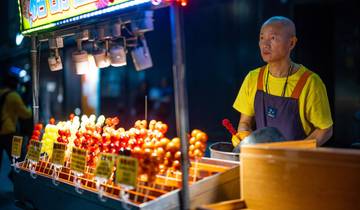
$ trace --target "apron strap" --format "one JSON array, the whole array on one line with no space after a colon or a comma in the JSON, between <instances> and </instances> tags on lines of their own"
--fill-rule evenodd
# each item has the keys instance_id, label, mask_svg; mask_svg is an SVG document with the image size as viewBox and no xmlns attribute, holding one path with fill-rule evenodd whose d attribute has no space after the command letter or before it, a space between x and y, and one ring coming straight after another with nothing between
<instances>
[{"instance_id":1,"label":"apron strap","mask_svg":"<svg viewBox=\"0 0 360 210\"><path fill-rule=\"evenodd\" d=\"M298 82L297 81L296 87L295 87L291 96L291 97L295 99L299 99L299 97L306 83L308 78L311 76L312 72L308 71L305 71L302 75Z\"/></svg>"},{"instance_id":2,"label":"apron strap","mask_svg":"<svg viewBox=\"0 0 360 210\"><path fill-rule=\"evenodd\" d=\"M267 66L262 66L264 67L261 67L258 77L257 88L257 90L259 90L263 91L264 89L263 80L264 82L264 77L265 67Z\"/></svg>"}]
</instances>

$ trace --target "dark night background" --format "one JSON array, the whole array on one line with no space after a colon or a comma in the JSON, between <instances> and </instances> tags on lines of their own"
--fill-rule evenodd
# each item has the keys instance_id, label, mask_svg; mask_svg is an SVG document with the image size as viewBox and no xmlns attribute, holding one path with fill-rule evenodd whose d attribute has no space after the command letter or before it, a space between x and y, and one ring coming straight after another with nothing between
<instances>
[{"instance_id":1,"label":"dark night background","mask_svg":"<svg viewBox=\"0 0 360 210\"><path fill-rule=\"evenodd\" d=\"M282 15L293 19L297 27L298 43L293 54L293 60L304 65L321 76L326 85L333 115L334 125L334 136L326 145L334 147L348 147L353 143L360 140L360 22L359 1L299 0L190 0L188 6L184 8L184 27L186 47L186 65L190 128L199 128L207 132L213 141L228 141L230 136L220 123L223 118L229 118L234 124L238 124L239 114L231 107L245 76L249 71L263 64L258 50L258 35L261 24L268 18L275 15ZM167 78L172 85L172 63L169 12L167 8L155 12L155 30L146 34L155 67L141 73L135 72L132 62L122 69L112 69L101 71L101 106L100 113L106 116L118 115L127 126L136 120L130 116L131 109L137 105L134 96L139 90L140 83L145 79L150 86L159 86L161 78ZM62 120L80 104L80 77L74 74L70 60L70 56L76 43L72 43L70 47L61 51L65 69L59 72L50 72L47 63L48 50L45 44L41 53L40 88L41 121L46 121L50 115ZM15 37L19 30L17 0L2 1L0 16L0 63L9 63L25 69L31 74L30 63L30 43L27 37L19 47L15 43ZM49 95L46 90L46 85L50 80L59 84L55 92ZM165 121L174 129L170 132L174 133L175 123L172 110L170 116ZM25 94L25 99L29 105L32 99ZM114 90L115 87L117 94L109 94L108 89ZM58 96L63 96L63 102L57 103Z\"/></svg>"}]
</instances>

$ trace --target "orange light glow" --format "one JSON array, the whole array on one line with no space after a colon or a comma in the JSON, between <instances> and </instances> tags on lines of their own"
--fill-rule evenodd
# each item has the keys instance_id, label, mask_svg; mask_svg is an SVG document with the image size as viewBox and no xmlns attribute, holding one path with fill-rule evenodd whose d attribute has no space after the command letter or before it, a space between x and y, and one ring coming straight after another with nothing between
<instances>
[{"instance_id":1,"label":"orange light glow","mask_svg":"<svg viewBox=\"0 0 360 210\"><path fill-rule=\"evenodd\" d=\"M182 5L180 6L187 6L188 0L165 0L165 2L176 2L180 4Z\"/></svg>"}]
</instances>

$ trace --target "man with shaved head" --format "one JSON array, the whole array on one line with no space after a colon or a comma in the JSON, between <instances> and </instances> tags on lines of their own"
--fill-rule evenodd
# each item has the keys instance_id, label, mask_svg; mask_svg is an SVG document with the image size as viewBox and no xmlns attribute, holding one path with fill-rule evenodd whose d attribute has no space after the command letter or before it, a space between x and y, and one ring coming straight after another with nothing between
<instances>
[{"instance_id":1,"label":"man with shaved head","mask_svg":"<svg viewBox=\"0 0 360 210\"><path fill-rule=\"evenodd\" d=\"M302 65L291 60L290 55L297 42L295 23L288 18L280 16L274 16L264 22L261 28L259 36L259 46L262 58L267 65L258 68L249 72L242 85L233 106L236 110L240 112L240 120L238 128L238 133L232 139L234 147L238 145L240 141L250 134L254 128L259 129L270 127L274 127L278 129L287 140L317 139L318 145L323 145L332 135L332 128L333 122L331 116L330 108L325 86L319 76Z\"/></svg>"}]
</instances>

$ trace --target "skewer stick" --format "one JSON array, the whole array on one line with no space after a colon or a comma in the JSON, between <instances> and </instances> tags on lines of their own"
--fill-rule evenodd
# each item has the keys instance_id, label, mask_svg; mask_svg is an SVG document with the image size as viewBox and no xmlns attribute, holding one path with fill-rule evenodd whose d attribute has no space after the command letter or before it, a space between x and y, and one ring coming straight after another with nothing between
<instances>
[{"instance_id":1,"label":"skewer stick","mask_svg":"<svg viewBox=\"0 0 360 210\"><path fill-rule=\"evenodd\" d=\"M163 187L162 185L162 191L166 185L167 186L169 175L170 177L170 169L167 169L165 179Z\"/></svg>"},{"instance_id":2,"label":"skewer stick","mask_svg":"<svg viewBox=\"0 0 360 210\"><path fill-rule=\"evenodd\" d=\"M182 175L180 171L176 171L176 178L178 181L181 177L180 176Z\"/></svg>"},{"instance_id":3,"label":"skewer stick","mask_svg":"<svg viewBox=\"0 0 360 210\"><path fill-rule=\"evenodd\" d=\"M178 171L175 171L175 177L176 181L180 181L178 180L182 177L178 177L182 174ZM174 187L172 187L172 190L177 189Z\"/></svg>"},{"instance_id":4,"label":"skewer stick","mask_svg":"<svg viewBox=\"0 0 360 210\"><path fill-rule=\"evenodd\" d=\"M147 200L148 195L149 197L150 190L147 188L145 191L145 195L143 199L143 202L144 204ZM150 182L149 185L150 187Z\"/></svg>"},{"instance_id":5,"label":"skewer stick","mask_svg":"<svg viewBox=\"0 0 360 210\"><path fill-rule=\"evenodd\" d=\"M193 173L193 182L196 182L197 178L198 163L198 158L195 158L194 175Z\"/></svg>"},{"instance_id":6,"label":"skewer stick","mask_svg":"<svg viewBox=\"0 0 360 210\"><path fill-rule=\"evenodd\" d=\"M138 197L139 189L139 185L137 185L136 190L137 194L136 192L134 199L137 203L138 201Z\"/></svg>"},{"instance_id":7,"label":"skewer stick","mask_svg":"<svg viewBox=\"0 0 360 210\"><path fill-rule=\"evenodd\" d=\"M137 193L135 195L134 199L136 202L140 202L138 200L138 194L141 193L141 190L139 186L140 186L141 181L139 180L136 187L136 191Z\"/></svg>"},{"instance_id":8,"label":"skewer stick","mask_svg":"<svg viewBox=\"0 0 360 210\"><path fill-rule=\"evenodd\" d=\"M109 180L108 178L108 183L110 179L111 183L112 183L113 178L114 180L115 171L116 167L114 166L111 174Z\"/></svg>"},{"instance_id":9,"label":"skewer stick","mask_svg":"<svg viewBox=\"0 0 360 210\"><path fill-rule=\"evenodd\" d=\"M143 181L144 188L143 186L142 190L142 193L145 193L146 192L146 188L144 187L149 186L148 179L146 180L148 181Z\"/></svg>"}]
</instances>

